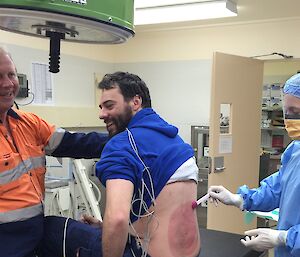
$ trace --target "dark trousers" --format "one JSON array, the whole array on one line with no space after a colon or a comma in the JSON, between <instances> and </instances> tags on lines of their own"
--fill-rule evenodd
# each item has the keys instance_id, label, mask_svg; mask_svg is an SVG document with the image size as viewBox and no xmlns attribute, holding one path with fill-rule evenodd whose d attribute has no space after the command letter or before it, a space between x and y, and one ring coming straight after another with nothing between
<instances>
[{"instance_id":1,"label":"dark trousers","mask_svg":"<svg viewBox=\"0 0 300 257\"><path fill-rule=\"evenodd\" d=\"M76 221L69 218L66 233L66 257L75 257L77 252L79 251L79 257L102 257L102 230L80 222ZM63 256L63 250L64 230L66 218L61 217L49 216L44 218L44 235L38 250L39 254L37 255L40 257L58 257ZM124 257L133 257L130 247L132 249L136 257L141 256L142 252L141 248L138 247L136 242L134 238L131 238L131 244L127 243L123 256Z\"/></svg>"},{"instance_id":2,"label":"dark trousers","mask_svg":"<svg viewBox=\"0 0 300 257\"><path fill-rule=\"evenodd\" d=\"M35 257L36 255L35 250L43 236L43 222L44 216L40 215L24 221L10 222L11 223L0 224L0 256L7 257Z\"/></svg>"}]
</instances>

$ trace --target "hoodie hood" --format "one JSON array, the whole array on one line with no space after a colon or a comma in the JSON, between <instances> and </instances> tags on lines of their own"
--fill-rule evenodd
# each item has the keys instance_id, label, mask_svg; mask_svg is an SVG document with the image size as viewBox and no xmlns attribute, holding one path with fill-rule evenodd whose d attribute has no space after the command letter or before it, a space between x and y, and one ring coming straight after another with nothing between
<instances>
[{"instance_id":1,"label":"hoodie hood","mask_svg":"<svg viewBox=\"0 0 300 257\"><path fill-rule=\"evenodd\" d=\"M170 124L165 121L151 108L144 108L135 114L128 125L129 130L130 129L135 128L147 128L161 133L171 138L174 138L178 133L178 128Z\"/></svg>"},{"instance_id":2,"label":"hoodie hood","mask_svg":"<svg viewBox=\"0 0 300 257\"><path fill-rule=\"evenodd\" d=\"M148 189L153 188L154 192L147 190L142 198L148 209L153 202L152 199L157 197L170 178L179 167L186 161L194 156L194 150L190 145L185 143L178 134L178 129L165 121L150 108L144 108L134 115L127 127L128 129L112 137L105 146L100 159L96 166L96 173L102 183L105 185L107 180L116 179L124 179L132 182L134 186L134 196L130 218L132 222L138 219L137 213L141 212L144 213L144 209L140 209L141 198L140 194L143 181Z\"/></svg>"}]
</instances>

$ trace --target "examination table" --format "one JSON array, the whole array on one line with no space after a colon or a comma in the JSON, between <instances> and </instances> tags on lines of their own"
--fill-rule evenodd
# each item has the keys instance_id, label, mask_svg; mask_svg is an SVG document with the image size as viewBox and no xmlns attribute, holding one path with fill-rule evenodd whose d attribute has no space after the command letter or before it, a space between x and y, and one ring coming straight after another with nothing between
<instances>
[{"instance_id":1,"label":"examination table","mask_svg":"<svg viewBox=\"0 0 300 257\"><path fill-rule=\"evenodd\" d=\"M240 239L243 238L243 235L236 234L218 231L201 228L200 227L201 245L201 251L199 257L261 257L266 256L267 252L257 252L247 248L240 243Z\"/></svg>"}]
</instances>

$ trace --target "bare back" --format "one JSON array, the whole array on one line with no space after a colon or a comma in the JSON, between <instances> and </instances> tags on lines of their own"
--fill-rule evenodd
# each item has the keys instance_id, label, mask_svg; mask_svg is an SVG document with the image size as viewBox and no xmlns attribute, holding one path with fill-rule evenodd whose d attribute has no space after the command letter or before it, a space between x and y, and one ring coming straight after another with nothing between
<instances>
[{"instance_id":1,"label":"bare back","mask_svg":"<svg viewBox=\"0 0 300 257\"><path fill-rule=\"evenodd\" d=\"M154 216L150 224L149 232L150 238L148 253L151 257L193 257L198 256L200 249L200 237L196 213L196 209L192 209L192 202L196 199L197 193L197 185L192 179L187 181L177 182L167 184L160 193L156 200L156 206L149 209L154 211ZM147 218L142 218L135 222L133 225L136 231L141 238L145 237Z\"/></svg>"}]
</instances>

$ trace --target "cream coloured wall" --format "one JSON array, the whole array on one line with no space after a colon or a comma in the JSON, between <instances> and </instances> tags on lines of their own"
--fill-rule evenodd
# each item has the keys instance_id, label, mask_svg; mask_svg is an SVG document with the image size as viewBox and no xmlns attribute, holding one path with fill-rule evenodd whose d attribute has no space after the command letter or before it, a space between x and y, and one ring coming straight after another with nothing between
<instances>
[{"instance_id":1,"label":"cream coloured wall","mask_svg":"<svg viewBox=\"0 0 300 257\"><path fill-rule=\"evenodd\" d=\"M118 70L128 70L142 75L146 79L151 90L156 109L165 117L180 128L185 140L190 141L190 125L207 125L210 105L210 72L209 74L212 52L217 51L244 56L251 56L279 52L300 57L300 36L297 29L300 25L300 19L293 18L284 20L257 22L253 23L229 24L204 27L177 28L172 30L148 31L137 27L135 37L129 40L126 44L118 45L94 45L70 43L62 43L62 55L82 58L100 63L100 71L107 72ZM47 57L49 49L49 40L25 36L4 31L0 31L1 43L9 45L13 44L28 49L38 49L43 52L42 60L48 61ZM60 87L64 87L64 83L69 83L63 69L59 75L55 75ZM180 94L172 94L172 102L177 103L176 108L170 108L170 99L167 91L175 90L184 86L184 90L180 90ZM62 58L62 66L69 70L75 65L81 64L69 62L64 64ZM92 89L80 84L84 93L93 94ZM59 94L60 102L65 102L70 105L69 101L63 94ZM71 105L78 105L78 108L86 108L85 104L75 101ZM168 74L161 72L170 69ZM192 64L189 60L195 61L196 65ZM202 71L204 67L206 74L205 76ZM203 61L208 66L203 67ZM88 123L94 126L94 121ZM161 75L165 75L162 82ZM171 75L176 73L176 77ZM74 99L79 96L74 95Z\"/></svg>"},{"instance_id":2,"label":"cream coloured wall","mask_svg":"<svg viewBox=\"0 0 300 257\"><path fill-rule=\"evenodd\" d=\"M212 58L213 51L218 51L226 53L244 56L253 56L278 52L297 57L300 57L300 36L298 29L300 26L300 18L290 18L292 19L273 20L251 23L229 24L206 27L200 27L180 28L169 30L152 31L145 29L137 28L135 37L125 44L116 46L113 52L113 59L116 71L120 68L136 72L146 77L154 100L156 110L173 123L180 128L180 133L187 142L190 142L190 125L208 125L209 121L210 95L210 74L209 70L204 76L200 70L188 65L184 66L184 72L176 69L170 70L174 67L170 64L184 63L188 60L202 61L206 60L208 63ZM186 89L177 94L171 94L172 103L173 108L170 108L170 101L167 95L161 92L171 92L183 87ZM170 65L169 82L164 72L166 63ZM195 72L199 74L196 80L188 80L192 77L195 78ZM148 69L152 65L157 67L154 69ZM274 77L269 77L270 81L274 81ZM184 78L187 78L186 83L183 84ZM181 76L180 83L177 79ZM175 74L175 80L172 74ZM148 61L149 65L145 65Z\"/></svg>"},{"instance_id":3,"label":"cream coloured wall","mask_svg":"<svg viewBox=\"0 0 300 257\"><path fill-rule=\"evenodd\" d=\"M300 59L289 59L287 60L266 61L264 67L264 83L284 83L288 78L297 73L300 71Z\"/></svg>"},{"instance_id":4,"label":"cream coloured wall","mask_svg":"<svg viewBox=\"0 0 300 257\"><path fill-rule=\"evenodd\" d=\"M122 45L116 46L113 52L114 58L114 62L128 62L174 60L207 59L211 59L213 51L217 51L244 56L251 56L276 52L282 52L296 57L300 57L300 36L299 32L300 18L287 19L264 21L252 23L231 24L208 27L179 28L168 31L164 30L160 31L140 31L137 27L136 36L127 43Z\"/></svg>"}]
</instances>

